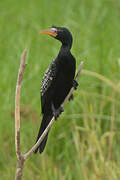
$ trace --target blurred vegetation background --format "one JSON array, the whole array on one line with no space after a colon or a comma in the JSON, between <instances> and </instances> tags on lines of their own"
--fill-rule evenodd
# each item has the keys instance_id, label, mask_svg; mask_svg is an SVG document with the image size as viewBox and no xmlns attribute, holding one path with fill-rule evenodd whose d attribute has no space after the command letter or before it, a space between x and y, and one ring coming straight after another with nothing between
<instances>
[{"instance_id":1,"label":"blurred vegetation background","mask_svg":"<svg viewBox=\"0 0 120 180\"><path fill-rule=\"evenodd\" d=\"M70 0L66 1L44 0L22 0L18 1L14 0L1 0L0 3L0 105L1 109L0 114L0 179L11 180L14 178L16 167L16 159L14 143L14 104L15 88L21 53L23 52L24 48L28 48L27 62L28 64L25 70L22 87L21 106L21 147L23 153L29 150L34 143L37 135L41 120L40 93L40 85L44 72L52 60L57 56L60 46L59 42L50 37L39 34L39 31L48 28L52 25L68 27L72 32L74 41L72 51L77 61L77 68L81 60L84 60L84 69L80 76L78 89L74 94L74 100L66 105L64 113L60 116L59 120L55 122L49 135L49 139L45 151L42 155L32 155L25 164L23 178L25 180L50 180L120 180L120 0Z\"/></svg>"}]
</instances>

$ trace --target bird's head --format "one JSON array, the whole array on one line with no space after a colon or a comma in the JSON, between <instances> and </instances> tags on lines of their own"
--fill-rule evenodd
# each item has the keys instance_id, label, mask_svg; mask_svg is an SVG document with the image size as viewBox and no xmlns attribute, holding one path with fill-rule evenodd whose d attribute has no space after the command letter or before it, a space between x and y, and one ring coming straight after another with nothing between
<instances>
[{"instance_id":1,"label":"bird's head","mask_svg":"<svg viewBox=\"0 0 120 180\"><path fill-rule=\"evenodd\" d=\"M72 43L72 35L68 29L64 27L60 27L52 26L49 30L45 31L40 31L41 34L47 34L51 36L60 41L63 45L64 46L70 46L71 49Z\"/></svg>"}]
</instances>

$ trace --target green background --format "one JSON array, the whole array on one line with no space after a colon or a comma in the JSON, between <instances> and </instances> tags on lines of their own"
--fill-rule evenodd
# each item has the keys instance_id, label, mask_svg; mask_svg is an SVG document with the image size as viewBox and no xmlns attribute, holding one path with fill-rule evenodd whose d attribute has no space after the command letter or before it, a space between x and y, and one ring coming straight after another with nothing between
<instances>
[{"instance_id":1,"label":"green background","mask_svg":"<svg viewBox=\"0 0 120 180\"><path fill-rule=\"evenodd\" d=\"M23 180L52 180L120 180L120 0L70 0L66 1L44 0L22 0L18 1L14 0L1 0L0 3L0 179L10 180L14 179L16 168L16 158L14 140L14 107L15 89L21 54L26 47L28 51L27 56L27 66L24 73L24 77L22 85L21 104L21 149L23 153L27 152L35 142L41 120L40 93L40 86L43 75L50 63L57 55L60 47L60 43L47 35L39 35L40 30L48 29L52 25L68 27L73 35L73 46L71 50L77 61L77 69L81 60L84 60L84 67L79 80L79 86L76 92L74 92L74 101L69 102L64 108L64 112L54 124L50 133L48 142L44 153L31 156L25 163L23 175Z\"/></svg>"}]
</instances>

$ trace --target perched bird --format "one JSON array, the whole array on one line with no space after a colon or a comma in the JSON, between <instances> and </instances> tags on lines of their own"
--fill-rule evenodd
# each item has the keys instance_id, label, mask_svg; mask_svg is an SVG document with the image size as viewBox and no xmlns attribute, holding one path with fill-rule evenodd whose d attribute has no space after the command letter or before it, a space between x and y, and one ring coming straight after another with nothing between
<instances>
[{"instance_id":1,"label":"perched bird","mask_svg":"<svg viewBox=\"0 0 120 180\"><path fill-rule=\"evenodd\" d=\"M77 87L77 83L74 79L76 67L76 61L72 54L71 54L70 50L72 46L72 36L70 32L67 28L63 27L60 27L52 26L49 30L45 31L40 31L41 34L47 34L53 37L58 40L62 43L58 56L53 60L49 67L46 71L43 78L41 88L41 105L43 117L42 120L36 143L37 142L39 138L49 123L53 116L55 116L55 120L63 110L61 107L61 105L68 94L72 86ZM47 134L39 146L36 150L35 153L39 150L40 153L42 153L45 147L47 141L48 135L49 134Z\"/></svg>"}]
</instances>

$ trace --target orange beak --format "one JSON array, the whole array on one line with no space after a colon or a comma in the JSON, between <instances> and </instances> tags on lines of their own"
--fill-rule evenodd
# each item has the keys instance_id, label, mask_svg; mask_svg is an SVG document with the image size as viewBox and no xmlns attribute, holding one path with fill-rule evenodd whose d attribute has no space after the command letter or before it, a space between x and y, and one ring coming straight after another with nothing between
<instances>
[{"instance_id":1,"label":"orange beak","mask_svg":"<svg viewBox=\"0 0 120 180\"><path fill-rule=\"evenodd\" d=\"M56 37L57 36L57 32L51 28L52 29L50 29L46 31L40 31L41 34L47 34L53 37Z\"/></svg>"}]
</instances>

